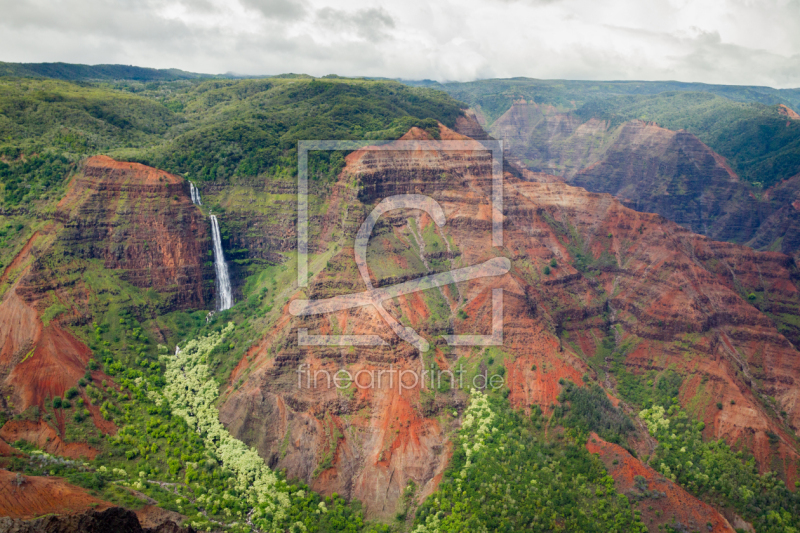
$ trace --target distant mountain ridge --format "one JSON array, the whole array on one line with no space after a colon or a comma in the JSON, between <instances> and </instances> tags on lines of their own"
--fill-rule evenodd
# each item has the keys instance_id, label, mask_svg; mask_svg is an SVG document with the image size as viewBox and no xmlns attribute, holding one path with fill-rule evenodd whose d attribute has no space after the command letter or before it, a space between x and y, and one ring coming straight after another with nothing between
<instances>
[{"instance_id":1,"label":"distant mountain ridge","mask_svg":"<svg viewBox=\"0 0 800 533\"><path fill-rule=\"evenodd\" d=\"M764 86L724 85L674 81L604 81L582 80L545 80L522 77L479 80L469 82L438 82L430 80L396 80L409 85L433 88L443 90L452 96L473 106L480 104L488 122L492 123L510 108L514 99L522 97L558 107L576 108L591 100L610 98L622 96L651 96L666 92L700 92L713 94L737 102L771 105L783 104L795 109L800 106L800 88L778 89Z\"/></svg>"},{"instance_id":2,"label":"distant mountain ridge","mask_svg":"<svg viewBox=\"0 0 800 533\"><path fill-rule=\"evenodd\" d=\"M109 64L91 65L64 63L59 62L51 63L12 63L0 62L0 77L38 77L51 78L71 81L90 80L114 80L125 79L141 81L168 81L187 80L220 77L215 75L188 72L178 69L160 69L141 67L129 65Z\"/></svg>"}]
</instances>

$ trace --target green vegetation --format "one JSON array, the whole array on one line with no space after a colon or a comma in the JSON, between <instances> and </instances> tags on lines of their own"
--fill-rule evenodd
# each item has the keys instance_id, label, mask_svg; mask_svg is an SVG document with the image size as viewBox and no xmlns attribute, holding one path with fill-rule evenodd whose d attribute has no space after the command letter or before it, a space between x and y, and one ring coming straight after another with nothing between
<instances>
[{"instance_id":1,"label":"green vegetation","mask_svg":"<svg viewBox=\"0 0 800 533\"><path fill-rule=\"evenodd\" d=\"M68 308L63 305L59 303L54 303L45 310L41 317L42 322L45 327L54 319L58 317L59 315L68 311Z\"/></svg>"},{"instance_id":2,"label":"green vegetation","mask_svg":"<svg viewBox=\"0 0 800 533\"><path fill-rule=\"evenodd\" d=\"M18 205L25 199L33 200L43 196L47 197L47 191L53 191L52 198L57 198L62 194L63 186L66 178L75 166L66 156L50 154L41 155L37 154L23 160L9 163L0 160L0 180L3 186L3 195L5 202L10 205Z\"/></svg>"},{"instance_id":3,"label":"green vegetation","mask_svg":"<svg viewBox=\"0 0 800 533\"><path fill-rule=\"evenodd\" d=\"M562 405L556 408L555 417L562 419L565 426L578 429L584 434L595 432L606 441L624 445L626 448L625 436L634 433L635 428L632 422L621 410L614 407L604 391L596 384L586 387L579 387L570 382L566 381L558 398Z\"/></svg>"},{"instance_id":4,"label":"green vegetation","mask_svg":"<svg viewBox=\"0 0 800 533\"><path fill-rule=\"evenodd\" d=\"M354 80L265 79L237 81L207 81L164 101L164 105L182 109L181 114L193 127L163 145L139 153L131 153L131 158L171 171L187 174L198 180L220 180L236 175L254 176L266 173L277 175L296 173L296 141L304 139L340 139L397 138L414 125L435 129L435 118L451 126L460 113L460 104L441 93L407 87L397 83ZM312 177L333 177L344 163L340 152L323 152L310 157L309 172Z\"/></svg>"},{"instance_id":5,"label":"green vegetation","mask_svg":"<svg viewBox=\"0 0 800 533\"><path fill-rule=\"evenodd\" d=\"M623 532L646 531L625 496L616 492L613 479L607 474L601 460L586 451L583 441L569 432L548 437L536 426L535 421L511 409L500 394L490 398L477 391L473 391L461 430L455 440L453 457L438 490L420 506L415 523L414 533L517 531L574 531ZM534 410L533 419L539 419L538 411Z\"/></svg>"},{"instance_id":6,"label":"green vegetation","mask_svg":"<svg viewBox=\"0 0 800 533\"><path fill-rule=\"evenodd\" d=\"M651 465L662 474L708 502L720 507L731 507L753 524L758 532L791 532L800 529L800 495L789 491L782 480L772 472L759 474L754 458L733 450L722 441L704 441L702 437L703 423L692 421L688 414L678 406L676 402L666 410L659 404L638 414L646 423L651 434L659 440L659 444L649 460Z\"/></svg>"},{"instance_id":7,"label":"green vegetation","mask_svg":"<svg viewBox=\"0 0 800 533\"><path fill-rule=\"evenodd\" d=\"M490 125L511 107L513 101L522 98L540 104L554 105L561 112L573 113L582 121L597 118L609 121L610 131L625 121L636 119L655 122L670 130L688 130L725 158L742 178L758 187L768 187L800 172L800 121L793 121L778 112L778 103L794 109L800 108L800 90L776 90L765 87L723 86L674 82L593 82L516 78L502 80L487 80L465 83L425 84L430 87L439 88L483 113Z\"/></svg>"},{"instance_id":8,"label":"green vegetation","mask_svg":"<svg viewBox=\"0 0 800 533\"><path fill-rule=\"evenodd\" d=\"M146 374L131 367L121 371L119 364L111 364L104 370L114 374L120 390L104 382L85 384L84 389L86 400L99 407L103 417L122 427L115 436L105 436L95 429L78 388L69 389L66 395L72 402L54 397L51 408L72 414L67 440L81 440L102 450L93 461L70 461L52 457L23 442L15 443L31 454L31 460L15 457L10 468L28 475L59 475L109 501L135 508L145 504L137 493L155 499L160 507L184 514L195 527L240 532L252 530L245 522L248 515L263 531L354 532L389 531L385 526L365 524L358 502L347 503L337 495L323 498L303 485L290 485L279 472L270 471L255 451L229 435L219 422L215 405L217 383L208 374L208 363L216 347L229 343L233 326L218 326L207 335L186 344L180 357L165 357L168 367L166 374ZM168 351L164 345L158 349L163 357ZM45 411L44 419L53 419L53 413Z\"/></svg>"},{"instance_id":9,"label":"green vegetation","mask_svg":"<svg viewBox=\"0 0 800 533\"><path fill-rule=\"evenodd\" d=\"M119 80L158 81L188 79L193 79L211 76L183 71L176 69L158 69L121 65L90 65L59 63L12 63L0 62L0 77L42 77L66 80Z\"/></svg>"},{"instance_id":10,"label":"green vegetation","mask_svg":"<svg viewBox=\"0 0 800 533\"><path fill-rule=\"evenodd\" d=\"M588 81L566 80L542 80L521 77L506 79L493 79L462 83L410 82L410 84L440 89L473 107L479 106L490 125L511 107L513 101L522 98L541 104L552 105L561 110L575 110L588 102L626 96L651 96L667 92L701 92L726 98L734 102L757 103L769 106L784 104L794 108L800 108L800 89L777 90L767 87L701 84L667 81L644 82L640 81Z\"/></svg>"},{"instance_id":11,"label":"green vegetation","mask_svg":"<svg viewBox=\"0 0 800 533\"><path fill-rule=\"evenodd\" d=\"M279 178L296 175L296 141L303 139L396 139L414 125L424 128L435 138L439 137L437 120L452 127L463 105L439 91L409 87L395 82L352 79L315 79L308 77L279 77L247 80L197 79L179 81L76 83L45 79L0 78L0 182L3 186L0 204L23 205L62 184L80 157L100 153L141 162L186 175L195 180L226 180L236 176L268 175ZM309 168L311 177L330 179L344 166L341 152L311 153Z\"/></svg>"},{"instance_id":12,"label":"green vegetation","mask_svg":"<svg viewBox=\"0 0 800 533\"><path fill-rule=\"evenodd\" d=\"M735 452L721 440L703 440L702 433L705 424L696 421L677 404L683 380L680 374L671 369L660 371L651 370L639 375L632 374L624 364L625 357L636 344L635 338L630 338L618 346L610 335L601 340L596 359L602 361L611 358L611 368L620 396L631 404L644 408L638 415L646 423L649 433L659 441L656 451L647 459L652 467L703 500L718 507L732 507L755 526L757 531L793 531L799 524L800 497L790 492L776 474L771 472L760 475L753 458L740 451ZM609 407L603 408L602 391L598 388L592 393L567 384L561 398L570 402L570 409L565 411L564 424L580 428L609 428L610 438L617 434L624 437L630 427L623 423L624 431L602 420ZM584 408L574 415L576 392L579 397L594 398L593 402L584 401ZM595 420L601 421L592 427L590 423ZM589 413L576 416L585 410Z\"/></svg>"}]
</instances>

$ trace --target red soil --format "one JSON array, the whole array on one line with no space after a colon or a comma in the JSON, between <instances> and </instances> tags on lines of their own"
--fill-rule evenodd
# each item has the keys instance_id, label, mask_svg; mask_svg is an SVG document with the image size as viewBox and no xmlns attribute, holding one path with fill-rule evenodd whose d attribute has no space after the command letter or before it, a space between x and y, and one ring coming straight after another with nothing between
<instances>
[{"instance_id":1,"label":"red soil","mask_svg":"<svg viewBox=\"0 0 800 533\"><path fill-rule=\"evenodd\" d=\"M25 454L14 448L8 443L4 440L0 439L0 457L26 456Z\"/></svg>"},{"instance_id":2,"label":"red soil","mask_svg":"<svg viewBox=\"0 0 800 533\"><path fill-rule=\"evenodd\" d=\"M778 105L778 112L783 115L788 117L794 120L800 120L800 115L790 108L782 104Z\"/></svg>"},{"instance_id":3,"label":"red soil","mask_svg":"<svg viewBox=\"0 0 800 533\"><path fill-rule=\"evenodd\" d=\"M17 280L6 292L0 305L0 367L0 375L5 374L4 384L12 387L13 406L20 412L32 405L43 406L46 399L61 396L83 376L85 364L90 358L90 349L53 321L46 328L39 319L35 300L29 301L21 295L20 289L25 289L25 296L29 297L25 277L31 269L28 265L20 274ZM35 244L45 236L38 232L28 242L11 264L21 266L33 259L33 249Z\"/></svg>"},{"instance_id":4,"label":"red soil","mask_svg":"<svg viewBox=\"0 0 800 533\"><path fill-rule=\"evenodd\" d=\"M23 410L32 405L44 406L46 399L63 396L66 390L75 385L85 372L85 366L91 357L89 348L69 333L53 323L43 329L41 336L36 341L36 347L32 355L14 367L7 380L15 387L15 395L19 400L19 407Z\"/></svg>"},{"instance_id":5,"label":"red soil","mask_svg":"<svg viewBox=\"0 0 800 533\"><path fill-rule=\"evenodd\" d=\"M51 477L24 476L21 485L17 485L17 474L9 471L0 469L0 516L23 519L29 519L48 514L62 514L89 509L103 510L113 505L95 498L87 493L84 489L70 484L61 478Z\"/></svg>"},{"instance_id":6,"label":"red soil","mask_svg":"<svg viewBox=\"0 0 800 533\"><path fill-rule=\"evenodd\" d=\"M146 184L158 184L162 183L175 184L181 184L184 180L180 177L161 170L138 163L131 162L117 161L107 156L100 155L89 158L84 165L84 173L89 174L95 171L109 172L113 175L122 175L135 174L138 180Z\"/></svg>"},{"instance_id":7,"label":"red soil","mask_svg":"<svg viewBox=\"0 0 800 533\"><path fill-rule=\"evenodd\" d=\"M18 254L6 268L0 278L0 287L7 280L13 270L19 268L30 256L31 249L40 235L40 231L36 231L26 243Z\"/></svg>"},{"instance_id":8,"label":"red soil","mask_svg":"<svg viewBox=\"0 0 800 533\"><path fill-rule=\"evenodd\" d=\"M692 531L733 532L734 530L723 516L710 506L694 497L683 489L634 457L620 446L605 441L593 432L585 445L588 451L599 455L615 482L617 490L623 494L635 490L635 476L643 476L647 482L647 490L653 492L657 491L667 496L658 498L645 498L639 501L637 509L641 511L643 521L650 531L657 531L662 525L678 521ZM660 511L661 515L656 517L656 511ZM706 529L709 523L713 529Z\"/></svg>"},{"instance_id":9,"label":"red soil","mask_svg":"<svg viewBox=\"0 0 800 533\"><path fill-rule=\"evenodd\" d=\"M50 454L77 460L83 458L94 459L99 452L87 444L81 443L66 443L59 437L58 432L42 420L35 422L24 420L13 420L6 423L0 430L0 437L6 441L12 443L18 440L23 440L31 443Z\"/></svg>"}]
</instances>

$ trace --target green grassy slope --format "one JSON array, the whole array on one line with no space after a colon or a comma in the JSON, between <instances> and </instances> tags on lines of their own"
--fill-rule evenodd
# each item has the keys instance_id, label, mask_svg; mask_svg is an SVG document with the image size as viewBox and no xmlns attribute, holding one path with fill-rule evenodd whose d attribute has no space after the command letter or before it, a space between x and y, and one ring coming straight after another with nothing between
<instances>
[{"instance_id":1,"label":"green grassy slope","mask_svg":"<svg viewBox=\"0 0 800 533\"><path fill-rule=\"evenodd\" d=\"M159 69L113 64L89 65L64 63L60 62L52 63L14 63L0 62L0 77L12 76L17 77L39 77L66 80L114 80L125 79L149 81L161 81L205 78L212 75L187 72L177 69Z\"/></svg>"}]
</instances>

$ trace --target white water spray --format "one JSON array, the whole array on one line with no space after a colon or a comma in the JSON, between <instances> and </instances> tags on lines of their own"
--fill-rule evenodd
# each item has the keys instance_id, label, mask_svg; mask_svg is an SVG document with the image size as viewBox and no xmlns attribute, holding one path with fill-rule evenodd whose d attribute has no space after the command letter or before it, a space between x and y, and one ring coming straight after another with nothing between
<instances>
[{"instance_id":1,"label":"white water spray","mask_svg":"<svg viewBox=\"0 0 800 533\"><path fill-rule=\"evenodd\" d=\"M218 298L218 310L223 310L230 309L233 304L233 299L227 264L226 264L223 251L221 244L221 239L218 221L215 215L210 215L212 227L212 234L214 250L214 262L215 266Z\"/></svg>"},{"instance_id":2,"label":"white water spray","mask_svg":"<svg viewBox=\"0 0 800 533\"><path fill-rule=\"evenodd\" d=\"M189 181L190 185L190 189L191 201L196 205L202 205L199 190L193 183L192 181Z\"/></svg>"}]
</instances>

